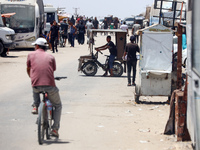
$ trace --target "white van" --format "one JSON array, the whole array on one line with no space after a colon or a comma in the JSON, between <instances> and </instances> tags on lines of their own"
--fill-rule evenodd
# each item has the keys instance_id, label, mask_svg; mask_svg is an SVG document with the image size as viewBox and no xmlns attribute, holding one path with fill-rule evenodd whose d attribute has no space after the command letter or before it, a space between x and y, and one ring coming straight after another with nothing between
<instances>
[{"instance_id":1,"label":"white van","mask_svg":"<svg viewBox=\"0 0 200 150\"><path fill-rule=\"evenodd\" d=\"M15 32L14 30L4 26L4 24L0 13L0 55L2 56L6 56L6 53L8 49L10 49L15 48L15 44L14 42L15 36Z\"/></svg>"},{"instance_id":2,"label":"white van","mask_svg":"<svg viewBox=\"0 0 200 150\"><path fill-rule=\"evenodd\" d=\"M44 5L45 20L46 24L45 25L44 31L50 32L48 31L50 31L50 27L52 26L50 24L54 19L57 23L58 21L57 9L52 6L54 5Z\"/></svg>"}]
</instances>

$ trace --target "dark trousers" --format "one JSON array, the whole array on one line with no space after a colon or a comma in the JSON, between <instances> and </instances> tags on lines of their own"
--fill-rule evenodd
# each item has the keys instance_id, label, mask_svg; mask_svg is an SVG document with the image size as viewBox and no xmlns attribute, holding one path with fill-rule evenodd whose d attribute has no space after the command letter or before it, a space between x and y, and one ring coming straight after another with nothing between
<instances>
[{"instance_id":1,"label":"dark trousers","mask_svg":"<svg viewBox=\"0 0 200 150\"><path fill-rule=\"evenodd\" d=\"M137 61L127 61L127 68L128 82L129 83L131 84L131 70L133 69L132 83L135 83L136 71Z\"/></svg>"},{"instance_id":2,"label":"dark trousers","mask_svg":"<svg viewBox=\"0 0 200 150\"><path fill-rule=\"evenodd\" d=\"M52 51L55 52L54 48L56 48L56 52L57 50L58 52L57 47L58 38L56 37L51 37L51 41Z\"/></svg>"},{"instance_id":3,"label":"dark trousers","mask_svg":"<svg viewBox=\"0 0 200 150\"><path fill-rule=\"evenodd\" d=\"M139 35L134 35L136 38L135 42L138 44L139 40L138 42L139 38Z\"/></svg>"},{"instance_id":4,"label":"dark trousers","mask_svg":"<svg viewBox=\"0 0 200 150\"><path fill-rule=\"evenodd\" d=\"M71 46L74 47L74 45L75 35L74 35L70 33L69 36L70 41L71 39Z\"/></svg>"},{"instance_id":5,"label":"dark trousers","mask_svg":"<svg viewBox=\"0 0 200 150\"><path fill-rule=\"evenodd\" d=\"M85 33L79 33L78 37L79 41L78 39L79 44L84 44L85 39L84 34Z\"/></svg>"}]
</instances>

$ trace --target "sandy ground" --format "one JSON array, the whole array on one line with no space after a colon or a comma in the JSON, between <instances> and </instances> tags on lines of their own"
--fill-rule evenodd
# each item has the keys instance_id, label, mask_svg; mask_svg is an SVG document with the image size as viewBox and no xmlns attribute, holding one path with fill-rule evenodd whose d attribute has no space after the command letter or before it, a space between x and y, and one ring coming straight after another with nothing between
<instances>
[{"instance_id":1,"label":"sandy ground","mask_svg":"<svg viewBox=\"0 0 200 150\"><path fill-rule=\"evenodd\" d=\"M0 58L0 69L1 67L0 80L1 85L0 102L2 108L5 103L5 97L20 97L21 101L16 103L16 106L22 104L27 108L20 110L20 115L28 119L19 119L20 124L23 128L16 131L14 123L10 124L9 120L2 118L0 128L2 133L0 137L0 147L7 149L50 149L91 150L191 150L191 142L177 142L174 135L168 136L163 134L164 130L169 114L169 105L165 104L167 97L140 97L140 100L147 102L144 104L134 104L134 87L127 87L127 78L125 72L121 78L100 77L104 72L99 68L97 75L93 77L87 77L82 73L77 71L78 65L78 58L82 55L90 54L87 45L79 45L75 42L75 48L70 48L68 44L65 48L59 48L59 52L54 55L57 62L57 70L54 76L67 76L68 78L56 82L59 89L63 105L61 127L59 131L60 135L59 140L53 139L44 143L41 147L37 142L35 118L37 117L30 114L31 107L30 106L32 99L30 81L26 73L26 61L27 55L31 50L18 51L14 50L10 52L7 58ZM19 130L23 135L23 140L18 140L16 135L11 138L4 133L4 128L9 133L8 125L13 133L18 133ZM99 46L104 45L106 36L97 35L95 46ZM6 106L3 110L15 111L15 108ZM18 117L11 113L8 117L13 118ZM105 56L99 56L101 61L105 60ZM0 113L1 118L4 115L2 110ZM22 126L25 121L28 126ZM161 102L160 104L156 103L147 103L150 102ZM47 53L52 53L48 49ZM8 145L8 140L11 141Z\"/></svg>"}]
</instances>

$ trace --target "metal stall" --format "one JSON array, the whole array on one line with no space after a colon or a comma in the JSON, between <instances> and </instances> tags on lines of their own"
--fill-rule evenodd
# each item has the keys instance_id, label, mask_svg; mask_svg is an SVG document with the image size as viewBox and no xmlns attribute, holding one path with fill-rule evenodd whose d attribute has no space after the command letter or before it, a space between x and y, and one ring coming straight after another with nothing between
<instances>
[{"instance_id":1,"label":"metal stall","mask_svg":"<svg viewBox=\"0 0 200 150\"><path fill-rule=\"evenodd\" d=\"M173 31L170 29L160 24L157 24L141 30L139 31L140 39L140 52L139 73L139 80L136 81L135 95L135 99L136 103L139 103L139 97L142 96L169 96L170 98L171 92L171 84L172 62L172 57L173 49L172 51L173 37Z\"/></svg>"}]
</instances>

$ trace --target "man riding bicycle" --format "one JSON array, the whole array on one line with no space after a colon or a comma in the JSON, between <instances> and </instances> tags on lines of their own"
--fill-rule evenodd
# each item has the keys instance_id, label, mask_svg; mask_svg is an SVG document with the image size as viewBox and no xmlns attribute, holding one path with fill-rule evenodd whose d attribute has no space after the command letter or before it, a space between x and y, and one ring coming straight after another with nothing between
<instances>
[{"instance_id":1,"label":"man riding bicycle","mask_svg":"<svg viewBox=\"0 0 200 150\"><path fill-rule=\"evenodd\" d=\"M40 102L40 98L39 93L44 91L48 93L48 97L52 104L55 108L54 115L54 123L52 127L52 131L51 134L58 137L59 136L58 131L58 130L60 126L60 121L62 105L59 94L59 91L55 84L54 76L54 72L56 69L56 64L54 56L51 55L45 52L47 44L47 43L46 39L42 38L38 38L32 45L36 46L35 47L35 51L28 54L27 61L27 72L31 80L33 92L33 96L34 100L32 113L34 114L38 114L38 109Z\"/></svg>"},{"instance_id":2,"label":"man riding bicycle","mask_svg":"<svg viewBox=\"0 0 200 150\"><path fill-rule=\"evenodd\" d=\"M106 50L108 47L110 54L108 64L109 65L107 69L106 70L106 71L103 76L107 76L108 69L110 69L110 75L112 78L113 74L113 63L115 59L115 58L117 55L117 49L113 42L111 40L111 36L107 36L106 40L107 40L108 43L100 47L95 48L95 50L99 51Z\"/></svg>"}]
</instances>

